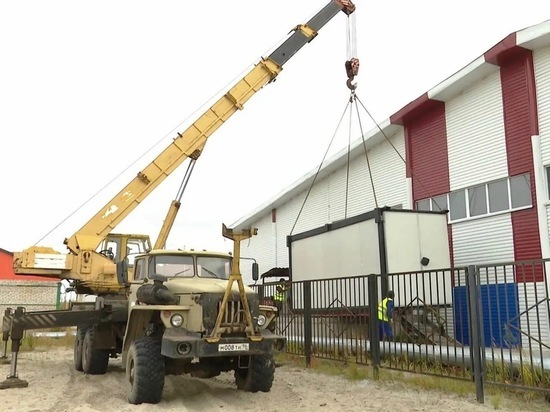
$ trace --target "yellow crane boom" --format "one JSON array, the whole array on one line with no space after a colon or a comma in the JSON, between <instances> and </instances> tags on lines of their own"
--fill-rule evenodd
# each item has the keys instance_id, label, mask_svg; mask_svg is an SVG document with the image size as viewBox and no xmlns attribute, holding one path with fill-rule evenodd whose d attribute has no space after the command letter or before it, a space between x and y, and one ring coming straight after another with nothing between
<instances>
[{"instance_id":1,"label":"yellow crane boom","mask_svg":"<svg viewBox=\"0 0 550 412\"><path fill-rule=\"evenodd\" d=\"M294 54L315 37L323 26L341 11L348 15L355 11L355 5L349 0L332 0L305 24L298 25L284 42L267 57L261 59L248 73L220 98L186 130L178 135L146 168L139 172L129 183L74 234L63 241L71 253L62 255L51 248L34 246L14 255L14 269L16 273L55 277L77 280L86 284L93 293L101 292L108 293L113 290L122 289L120 271L125 269L120 263L126 256L127 239L121 237L116 256L109 250L98 251L99 246L119 223L126 217L168 176L189 157L193 157L202 150L208 138L219 128L257 92L275 79L285 64Z\"/></svg>"}]
</instances>

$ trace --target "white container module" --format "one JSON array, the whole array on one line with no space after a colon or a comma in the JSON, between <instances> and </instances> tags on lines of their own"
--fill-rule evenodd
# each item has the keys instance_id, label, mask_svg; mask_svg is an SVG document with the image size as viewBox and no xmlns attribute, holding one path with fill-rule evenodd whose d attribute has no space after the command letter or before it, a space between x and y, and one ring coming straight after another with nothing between
<instances>
[{"instance_id":1,"label":"white container module","mask_svg":"<svg viewBox=\"0 0 550 412\"><path fill-rule=\"evenodd\" d=\"M378 274L382 275L378 295L390 285L394 289L396 306L405 306L417 297L421 299L421 304L439 305L450 304L452 299L451 262L446 213L384 208L378 209L356 216L327 224L321 227L288 237L290 272L292 281L323 280ZM316 308L334 306L337 300L341 306L359 306L368 305L368 294L365 279L353 279L342 282L313 282L312 291ZM297 296L292 298L296 304L303 299ZM335 290L336 283L343 290ZM430 282L438 285L430 288Z\"/></svg>"}]
</instances>

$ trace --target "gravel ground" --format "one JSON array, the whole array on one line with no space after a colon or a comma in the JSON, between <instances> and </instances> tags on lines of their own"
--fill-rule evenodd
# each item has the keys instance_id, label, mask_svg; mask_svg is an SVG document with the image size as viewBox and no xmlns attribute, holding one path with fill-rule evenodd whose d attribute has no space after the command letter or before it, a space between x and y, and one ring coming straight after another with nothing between
<instances>
[{"instance_id":1,"label":"gravel ground","mask_svg":"<svg viewBox=\"0 0 550 412\"><path fill-rule=\"evenodd\" d=\"M248 393L237 390L231 373L223 374L215 378L203 380L182 376L167 376L162 402L155 405L132 405L127 403L125 375L120 366L120 360L112 360L107 374L100 376L85 375L74 370L72 362L72 350L65 348L53 348L46 351L38 349L31 352L22 352L19 361L19 377L29 382L28 388L0 390L1 410L22 412L39 411L57 412L64 411L79 412L104 411L201 411L264 411L422 411L470 412L495 410L489 399L485 405L477 404L473 393L464 398L436 391L419 390L401 383L366 380L352 382L342 377L330 376L306 369L285 364L277 368L272 390L268 393ZM503 399L499 411L534 410L535 404L511 403ZM9 365L1 365L5 377L9 372Z\"/></svg>"}]
</instances>

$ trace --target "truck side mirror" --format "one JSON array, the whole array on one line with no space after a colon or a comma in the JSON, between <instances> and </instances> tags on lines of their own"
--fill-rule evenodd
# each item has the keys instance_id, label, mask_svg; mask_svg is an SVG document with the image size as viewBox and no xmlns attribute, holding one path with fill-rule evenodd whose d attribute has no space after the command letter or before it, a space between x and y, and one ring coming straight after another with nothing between
<instances>
[{"instance_id":1,"label":"truck side mirror","mask_svg":"<svg viewBox=\"0 0 550 412\"><path fill-rule=\"evenodd\" d=\"M259 266L257 262L253 262L252 265L252 278L255 282L256 281L259 279Z\"/></svg>"}]
</instances>

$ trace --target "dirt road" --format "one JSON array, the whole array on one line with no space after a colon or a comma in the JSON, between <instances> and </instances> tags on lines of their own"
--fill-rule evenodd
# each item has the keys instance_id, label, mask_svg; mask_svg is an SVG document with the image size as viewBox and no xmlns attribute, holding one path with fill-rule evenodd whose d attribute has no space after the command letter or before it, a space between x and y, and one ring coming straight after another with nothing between
<instances>
[{"instance_id":1,"label":"dirt road","mask_svg":"<svg viewBox=\"0 0 550 412\"><path fill-rule=\"evenodd\" d=\"M239 411L385 411L422 411L469 412L494 410L492 404L480 405L475 402L473 394L465 398L434 392L421 391L385 382L364 381L352 382L344 378L325 375L309 370L287 365L277 368L272 392L255 394L238 391L235 386L232 374L223 374L217 378L205 380L179 376L167 376L162 403L155 405L129 405L126 400L125 374L120 367L120 360L111 360L108 374L101 376L85 375L74 370L72 362L72 350L65 348L53 348L46 351L21 352L18 375L29 382L29 388L0 390L0 403L3 411L29 412L40 411L54 412L69 411L73 412L110 411L195 411L199 412L220 411L228 412ZM0 371L5 377L9 372L9 365L2 365ZM508 410L503 403L501 411L518 411L517 407Z\"/></svg>"}]
</instances>

